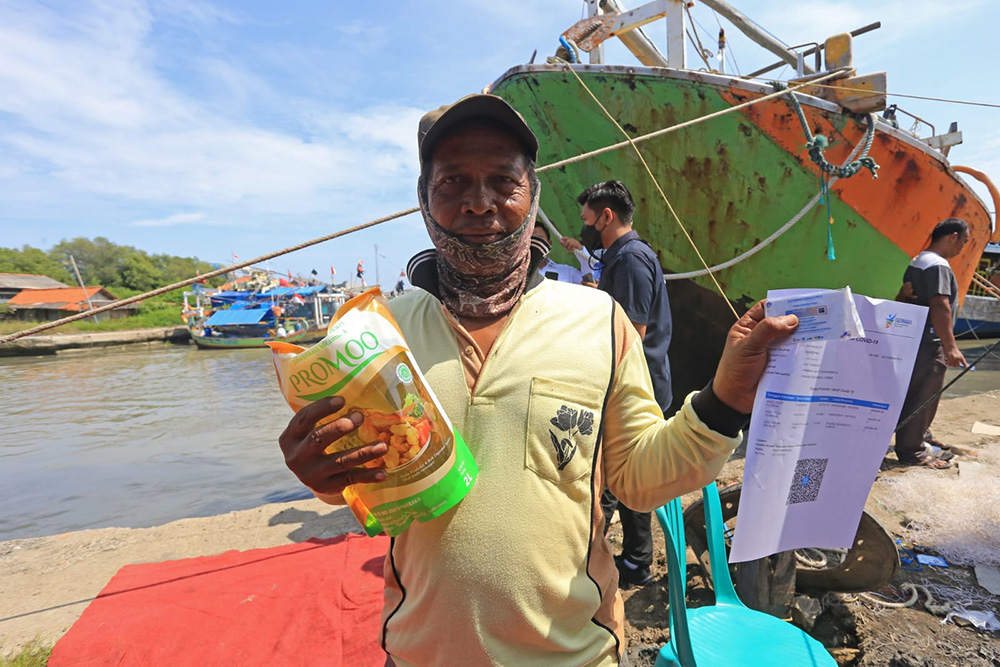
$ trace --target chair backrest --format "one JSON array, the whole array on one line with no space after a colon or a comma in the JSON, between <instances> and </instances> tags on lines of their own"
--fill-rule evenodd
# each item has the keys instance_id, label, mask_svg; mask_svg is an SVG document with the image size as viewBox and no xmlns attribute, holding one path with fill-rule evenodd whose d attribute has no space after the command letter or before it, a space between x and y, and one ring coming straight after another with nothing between
<instances>
[{"instance_id":1,"label":"chair backrest","mask_svg":"<svg viewBox=\"0 0 1000 667\"><path fill-rule=\"evenodd\" d=\"M713 588L715 593L716 604L726 604L738 606L744 606L734 588L730 574L724 539L725 525L722 516L720 496L716 484L712 482L703 488L703 504L705 515L706 531Z\"/></svg>"},{"instance_id":2,"label":"chair backrest","mask_svg":"<svg viewBox=\"0 0 1000 667\"><path fill-rule=\"evenodd\" d=\"M687 621L686 598L686 542L684 532L683 514L680 499L675 499L664 506L656 509L656 515L665 536L668 571L668 589L670 632L670 642L683 667L694 667L695 663Z\"/></svg>"},{"instance_id":3,"label":"chair backrest","mask_svg":"<svg viewBox=\"0 0 1000 667\"><path fill-rule=\"evenodd\" d=\"M678 498L657 509L656 515L665 535L668 566L670 641L683 667L694 667L695 663L687 620L686 597L686 543L684 521L681 502ZM703 488L703 504L712 580L717 605L744 606L737 595L730 575L724 538L725 524L722 518L721 503L717 486L712 482Z\"/></svg>"}]
</instances>

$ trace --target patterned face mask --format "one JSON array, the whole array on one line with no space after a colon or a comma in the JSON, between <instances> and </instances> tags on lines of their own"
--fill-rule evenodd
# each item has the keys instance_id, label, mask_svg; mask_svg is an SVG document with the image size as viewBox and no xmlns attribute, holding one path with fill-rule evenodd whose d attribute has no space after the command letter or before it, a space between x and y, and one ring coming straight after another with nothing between
<instances>
[{"instance_id":1,"label":"patterned face mask","mask_svg":"<svg viewBox=\"0 0 1000 667\"><path fill-rule=\"evenodd\" d=\"M421 209L427 230L436 251L440 298L445 306L458 317L485 318L500 316L511 311L525 290L530 262L530 242L538 207L540 189L536 187L528 215L520 227L501 240L488 244L470 244L442 228L431 216L425 202L421 199Z\"/></svg>"}]
</instances>

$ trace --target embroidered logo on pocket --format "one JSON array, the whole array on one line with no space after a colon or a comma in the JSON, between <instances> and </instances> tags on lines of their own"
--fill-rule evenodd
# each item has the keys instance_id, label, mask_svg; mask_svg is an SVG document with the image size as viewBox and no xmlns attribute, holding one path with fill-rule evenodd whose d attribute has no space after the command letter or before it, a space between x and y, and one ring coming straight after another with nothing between
<instances>
[{"instance_id":1,"label":"embroidered logo on pocket","mask_svg":"<svg viewBox=\"0 0 1000 667\"><path fill-rule=\"evenodd\" d=\"M566 435L558 435L550 429L549 434L555 451L557 470L563 470L573 458L577 451L577 445L575 440L577 435L589 435L593 433L594 416L592 412L582 409L578 411L563 404L558 410L556 416L550 419L550 423Z\"/></svg>"}]
</instances>

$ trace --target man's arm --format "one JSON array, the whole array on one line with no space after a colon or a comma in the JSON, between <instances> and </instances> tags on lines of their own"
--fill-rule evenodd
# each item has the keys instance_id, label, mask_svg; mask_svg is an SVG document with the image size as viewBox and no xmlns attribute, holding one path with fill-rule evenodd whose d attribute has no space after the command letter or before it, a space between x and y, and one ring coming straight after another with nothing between
<instances>
[{"instance_id":1,"label":"man's arm","mask_svg":"<svg viewBox=\"0 0 1000 667\"><path fill-rule=\"evenodd\" d=\"M948 295L937 294L931 297L929 301L929 318L936 334L940 337L948 366L955 367L964 367L967 362L962 353L958 348L952 327L952 313Z\"/></svg>"},{"instance_id":2,"label":"man's arm","mask_svg":"<svg viewBox=\"0 0 1000 667\"><path fill-rule=\"evenodd\" d=\"M640 339L644 340L646 335L647 327L646 323L641 323L634 321L630 321L635 328L639 335Z\"/></svg>"},{"instance_id":3,"label":"man's arm","mask_svg":"<svg viewBox=\"0 0 1000 667\"><path fill-rule=\"evenodd\" d=\"M894 300L898 302L911 303L915 303L917 299L913 283L905 280L902 285Z\"/></svg>"},{"instance_id":4,"label":"man's arm","mask_svg":"<svg viewBox=\"0 0 1000 667\"><path fill-rule=\"evenodd\" d=\"M732 451L740 442L740 429L746 424L760 379L766 366L768 344L791 333L798 324L795 316L765 319L763 301L756 305L731 328L715 378L707 388L688 397L679 414L665 422L655 400L641 348L636 340L627 351L618 367L605 418L604 466L608 487L624 504L638 511L648 511L680 495L700 488L716 477Z\"/></svg>"}]
</instances>

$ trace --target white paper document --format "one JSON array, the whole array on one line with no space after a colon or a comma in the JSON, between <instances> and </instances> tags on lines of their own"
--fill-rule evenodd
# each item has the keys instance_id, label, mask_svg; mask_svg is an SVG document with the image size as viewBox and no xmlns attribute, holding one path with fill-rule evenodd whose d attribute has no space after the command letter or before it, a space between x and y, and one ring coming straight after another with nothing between
<instances>
[{"instance_id":1,"label":"white paper document","mask_svg":"<svg viewBox=\"0 0 1000 667\"><path fill-rule=\"evenodd\" d=\"M743 562L799 547L848 548L852 544L869 491L875 479L899 417L928 311L925 307L853 295L864 333L861 337L844 340L785 342L770 349L770 361L758 388L749 431L744 477L730 562ZM777 290L768 293L768 299L813 293L817 290Z\"/></svg>"},{"instance_id":2,"label":"white paper document","mask_svg":"<svg viewBox=\"0 0 1000 667\"><path fill-rule=\"evenodd\" d=\"M799 321L798 326L788 340L793 343L857 338L864 335L863 326L857 313L852 293L848 286L840 290L825 290L768 298L765 303L766 317L795 314Z\"/></svg>"}]
</instances>

